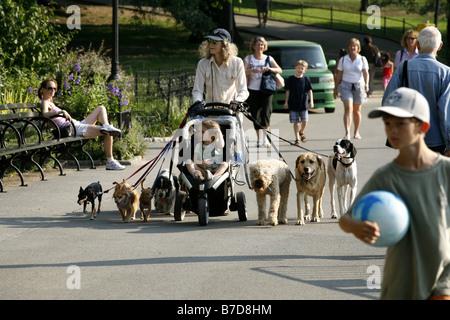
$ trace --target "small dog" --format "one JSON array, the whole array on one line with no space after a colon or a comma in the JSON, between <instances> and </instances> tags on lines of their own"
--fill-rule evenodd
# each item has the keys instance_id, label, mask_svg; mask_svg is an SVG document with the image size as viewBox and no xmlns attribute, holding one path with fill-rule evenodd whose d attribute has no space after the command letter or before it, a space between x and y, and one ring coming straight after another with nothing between
<instances>
[{"instance_id":1,"label":"small dog","mask_svg":"<svg viewBox=\"0 0 450 320\"><path fill-rule=\"evenodd\" d=\"M122 216L122 220L125 222L129 222L130 218L135 219L135 214L138 208L138 202L139 196L136 190L133 189L124 179L122 183L114 182L116 184L115 189L113 196L115 202Z\"/></svg>"},{"instance_id":2,"label":"small dog","mask_svg":"<svg viewBox=\"0 0 450 320\"><path fill-rule=\"evenodd\" d=\"M256 195L258 206L258 220L257 225L264 225L266 221L275 227L279 223L287 223L286 215L290 183L292 179L288 165L284 161L269 159L267 160L259 160L249 166L250 170L250 179L251 185L256 193ZM269 195L270 199L270 207L269 209L268 218L266 218L266 195Z\"/></svg>"},{"instance_id":3,"label":"small dog","mask_svg":"<svg viewBox=\"0 0 450 320\"><path fill-rule=\"evenodd\" d=\"M153 193L150 187L146 188L144 188L144 183L145 179L143 179L141 183L141 193L139 199L139 205L141 213L141 218L143 217L145 222L147 222L151 212L151 201L153 197ZM147 214L145 214L145 209L147 209Z\"/></svg>"},{"instance_id":4,"label":"small dog","mask_svg":"<svg viewBox=\"0 0 450 320\"><path fill-rule=\"evenodd\" d=\"M96 219L96 213L100 214L101 203L102 199L103 192L101 184L98 182L94 182L89 185L84 189L80 186L77 203L80 205L83 204L83 213L87 214L86 209L88 201L92 206L91 211L91 215L90 220ZM95 201L96 197L98 200L98 207L96 212L95 208Z\"/></svg>"},{"instance_id":5,"label":"small dog","mask_svg":"<svg viewBox=\"0 0 450 320\"><path fill-rule=\"evenodd\" d=\"M310 220L314 222L319 222L323 216L322 199L324 193L326 180L326 167L321 157L312 153L303 153L298 156L295 167L295 172L297 191L297 216L298 218L297 225L305 225L305 220ZM308 202L307 196L312 196L314 205L313 204L312 220L310 216L310 206ZM302 194L304 202L306 214L305 215L301 207Z\"/></svg>"},{"instance_id":6,"label":"small dog","mask_svg":"<svg viewBox=\"0 0 450 320\"><path fill-rule=\"evenodd\" d=\"M345 213L349 205L354 201L357 190L357 167L355 159L357 152L356 148L351 141L344 139L339 139L333 147L334 155L328 157L328 166L329 188L331 196L331 212L332 218L338 218L335 208L334 193L334 186L336 182L340 213L341 217ZM347 196L348 187L350 187L350 197Z\"/></svg>"},{"instance_id":7,"label":"small dog","mask_svg":"<svg viewBox=\"0 0 450 320\"><path fill-rule=\"evenodd\" d=\"M155 208L157 212L162 212L168 215L174 212L175 199L178 189L178 183L177 178L170 174L169 170L163 169L155 181L154 186L154 202Z\"/></svg>"}]
</instances>

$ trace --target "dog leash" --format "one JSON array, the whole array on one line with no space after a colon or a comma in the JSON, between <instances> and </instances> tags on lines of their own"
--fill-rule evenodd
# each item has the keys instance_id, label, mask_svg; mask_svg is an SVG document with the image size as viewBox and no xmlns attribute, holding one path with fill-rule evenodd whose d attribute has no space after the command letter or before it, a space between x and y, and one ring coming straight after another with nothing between
<instances>
[{"instance_id":1,"label":"dog leash","mask_svg":"<svg viewBox=\"0 0 450 320\"><path fill-rule=\"evenodd\" d=\"M131 175L123 181L127 181L130 179L146 167L149 166L149 167L133 186L133 191L137 187L142 180L145 179L152 170L155 165L159 160L164 153L168 152L168 151L174 142L177 137L175 135L165 146L158 155L154 158L150 160L142 166ZM184 127L191 112L205 105L205 102L199 102L189 107L184 117L179 126L179 129ZM103 192L107 193L116 187L112 187Z\"/></svg>"},{"instance_id":2,"label":"dog leash","mask_svg":"<svg viewBox=\"0 0 450 320\"><path fill-rule=\"evenodd\" d=\"M264 129L266 132L266 136L274 149L277 150L273 144L269 136L269 134L291 145L312 153L322 156L327 158L329 156L313 150L297 145L293 143L288 140L281 137L268 130ZM257 120L252 117L248 112L243 112L243 113L247 118L258 126L262 128L263 128L257 121Z\"/></svg>"},{"instance_id":3,"label":"dog leash","mask_svg":"<svg viewBox=\"0 0 450 320\"><path fill-rule=\"evenodd\" d=\"M284 158L281 153L276 147L273 143L269 135L269 134L293 146L295 146L309 152L328 158L328 156L301 146L294 144L287 140L275 134L268 130L264 129L266 134L266 137L274 150L278 153L279 157L287 164L286 160ZM257 120L252 117L248 112L248 111L243 112L243 113L248 119L261 128L263 127L259 124ZM302 179L297 179L294 175L290 169L289 170L290 174L293 180L296 181L305 181Z\"/></svg>"}]
</instances>

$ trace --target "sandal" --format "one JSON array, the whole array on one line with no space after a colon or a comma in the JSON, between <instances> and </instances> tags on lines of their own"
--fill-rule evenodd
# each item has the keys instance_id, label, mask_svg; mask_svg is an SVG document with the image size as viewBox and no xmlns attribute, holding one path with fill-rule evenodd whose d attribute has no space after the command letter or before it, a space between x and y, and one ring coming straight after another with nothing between
<instances>
[{"instance_id":1,"label":"sandal","mask_svg":"<svg viewBox=\"0 0 450 320\"><path fill-rule=\"evenodd\" d=\"M293 143L297 146L300 146L300 140L295 140L295 143Z\"/></svg>"},{"instance_id":2,"label":"sandal","mask_svg":"<svg viewBox=\"0 0 450 320\"><path fill-rule=\"evenodd\" d=\"M300 134L301 142L305 143L307 140L305 135L303 135L305 134L300 132Z\"/></svg>"}]
</instances>

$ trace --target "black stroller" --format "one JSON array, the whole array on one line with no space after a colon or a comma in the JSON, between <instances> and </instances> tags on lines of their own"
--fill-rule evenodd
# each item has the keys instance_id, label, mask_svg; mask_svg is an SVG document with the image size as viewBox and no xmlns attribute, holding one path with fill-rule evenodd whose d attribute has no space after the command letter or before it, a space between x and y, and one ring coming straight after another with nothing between
<instances>
[{"instance_id":1,"label":"black stroller","mask_svg":"<svg viewBox=\"0 0 450 320\"><path fill-rule=\"evenodd\" d=\"M248 184L247 163L247 147L240 117L240 113L244 104L202 103L190 111L186 123L179 133L178 145L174 147L174 157L179 156L175 163L178 163L180 189L177 193L174 210L174 217L176 221L182 221L187 210L198 214L199 224L203 226L208 225L210 216L226 215L231 211L238 211L239 221L247 221L247 215L245 194L241 192L235 192L235 183L243 183L237 180L238 170L243 166ZM192 159L194 147L194 128L201 128L201 122L206 119L213 120L219 124L225 141L225 146L223 150L224 159L228 164L228 170L222 175L209 180L198 180L189 173L185 163L187 159Z\"/></svg>"}]
</instances>

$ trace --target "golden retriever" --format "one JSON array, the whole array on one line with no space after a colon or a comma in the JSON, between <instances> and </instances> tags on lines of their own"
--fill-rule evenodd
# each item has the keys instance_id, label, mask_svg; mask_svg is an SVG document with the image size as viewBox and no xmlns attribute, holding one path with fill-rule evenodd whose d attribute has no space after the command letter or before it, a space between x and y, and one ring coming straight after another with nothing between
<instances>
[{"instance_id":1,"label":"golden retriever","mask_svg":"<svg viewBox=\"0 0 450 320\"><path fill-rule=\"evenodd\" d=\"M305 219L318 223L323 216L322 199L324 192L326 180L326 167L321 157L315 154L309 152L307 153L303 153L299 155L296 161L295 172L297 191L297 212L298 220L296 224L301 225L305 225ZM313 199L313 204L312 221L310 217L310 207L306 197L310 195ZM301 196L303 195L306 213L305 216L301 206Z\"/></svg>"},{"instance_id":2,"label":"golden retriever","mask_svg":"<svg viewBox=\"0 0 450 320\"><path fill-rule=\"evenodd\" d=\"M139 196L136 190L131 187L124 179L122 183L114 182L116 184L115 189L113 196L115 202L122 216L122 220L125 222L129 222L130 218L135 219L135 215L138 208L138 202Z\"/></svg>"}]
</instances>

